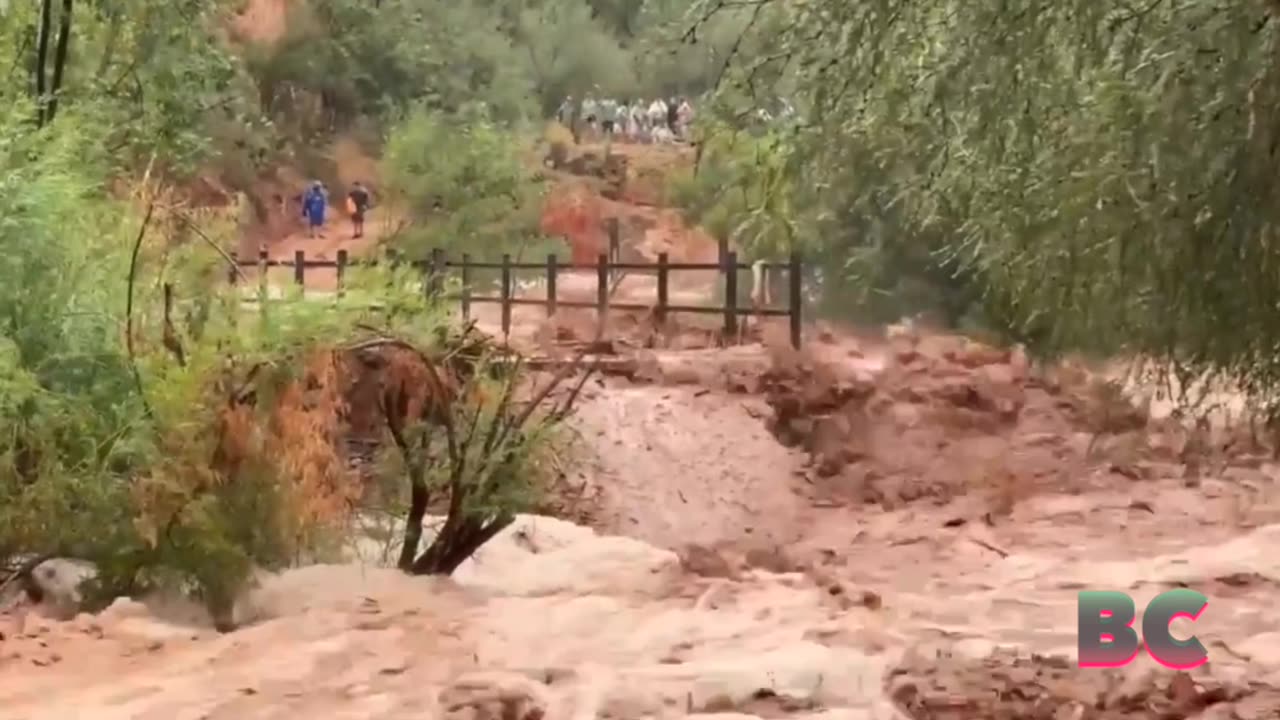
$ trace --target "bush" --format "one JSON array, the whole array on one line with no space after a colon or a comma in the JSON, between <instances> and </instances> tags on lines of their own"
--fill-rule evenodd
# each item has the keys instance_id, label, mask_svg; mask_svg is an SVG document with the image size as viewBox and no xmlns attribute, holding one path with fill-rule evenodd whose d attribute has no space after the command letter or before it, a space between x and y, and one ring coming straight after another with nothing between
<instances>
[{"instance_id":1,"label":"bush","mask_svg":"<svg viewBox=\"0 0 1280 720\"><path fill-rule=\"evenodd\" d=\"M397 464L405 473L409 498L405 513L405 528L398 566L415 574L450 574L490 538L512 523L517 512L534 508L551 482L561 428L591 372L582 373L569 382L579 364L568 365L540 386L532 383L518 357L496 355L487 343L464 334L457 342L451 359L441 362L405 343L393 343L384 371L382 408L388 435L399 456ZM419 555L424 516L433 505L442 510L446 518L430 545Z\"/></svg>"},{"instance_id":2,"label":"bush","mask_svg":"<svg viewBox=\"0 0 1280 720\"><path fill-rule=\"evenodd\" d=\"M389 203L406 208L412 223L396 240L398 247L417 257L424 257L432 248L443 248L451 257L467 251L477 260L494 260L504 253L530 252L545 244L537 232L544 187L524 150L527 146L519 135L488 120L482 111L455 118L419 107L398 124L389 139L381 168Z\"/></svg>"},{"instance_id":3,"label":"bush","mask_svg":"<svg viewBox=\"0 0 1280 720\"><path fill-rule=\"evenodd\" d=\"M353 269L351 296L327 304L287 296L246 315L238 294L227 286L221 258L206 245L171 247L168 233L181 224L150 200L145 214L106 197L95 178L93 139L64 117L56 134L30 131L12 116L0 117L0 149L7 172L0 180L0 319L0 477L0 566L24 554L72 556L96 562L102 599L162 584L196 589L221 627L229 627L231 605L255 566L281 567L318 548L361 492L339 456L345 345L375 332L393 332L429 344L442 318L407 280L412 270ZM176 300L171 314L163 312L162 287L171 282ZM384 307L376 310L357 300L376 291Z\"/></svg>"}]
</instances>

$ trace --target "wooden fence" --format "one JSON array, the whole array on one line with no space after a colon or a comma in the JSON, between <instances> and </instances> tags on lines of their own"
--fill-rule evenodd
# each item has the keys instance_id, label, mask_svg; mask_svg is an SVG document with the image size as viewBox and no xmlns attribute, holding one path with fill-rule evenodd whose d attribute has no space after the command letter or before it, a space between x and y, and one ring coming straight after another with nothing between
<instances>
[{"instance_id":1,"label":"wooden fence","mask_svg":"<svg viewBox=\"0 0 1280 720\"><path fill-rule=\"evenodd\" d=\"M803 268L801 257L797 252L785 263L764 263L766 278L780 271L786 274L788 300L786 308L756 306L739 302L739 272L753 269L751 264L739 263L735 252L725 252L720 263L670 263L666 253L660 254L656 263L618 262L616 246L611 243L611 253L601 253L594 264L565 263L552 253L542 262L512 262L510 255L504 255L501 262L479 262L464 253L459 261L448 260L442 250L434 250L428 260L407 260L393 256L390 262L422 268L424 292L434 296L441 295L445 280L451 270L459 271L462 290L446 297L460 302L462 317L469 320L472 303L492 303L501 305L501 323L504 336L510 332L512 307L519 305L544 306L549 317L562 307L596 309L601 335L607 327L608 310L652 311L657 322L661 323L672 313L721 315L726 338L737 336L741 316L789 317L791 345L798 348L801 342ZM268 268L291 267L296 285L304 287L308 268L335 269L338 293L342 292L344 274L347 268L360 265L376 265L378 260L352 260L346 250L338 250L336 260L308 259L300 249L291 260L271 259L264 249L256 260L238 259L227 275L233 284L241 276L240 267L259 268L258 280L265 289ZM715 271L720 273L724 302L721 306L673 305L669 300L670 273L679 271ZM654 303L612 302L612 287L622 273L655 274L657 290ZM562 272L594 271L596 275L596 298L594 302L562 299L557 296L557 280ZM545 279L545 298L515 297L513 272L539 270ZM474 270L496 270L500 272L499 295L474 295Z\"/></svg>"}]
</instances>

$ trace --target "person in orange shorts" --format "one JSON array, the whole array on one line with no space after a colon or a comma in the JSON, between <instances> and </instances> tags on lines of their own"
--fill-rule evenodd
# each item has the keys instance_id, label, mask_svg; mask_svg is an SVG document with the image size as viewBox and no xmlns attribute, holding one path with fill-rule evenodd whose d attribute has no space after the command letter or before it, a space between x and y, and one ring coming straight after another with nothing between
<instances>
[{"instance_id":1,"label":"person in orange shorts","mask_svg":"<svg viewBox=\"0 0 1280 720\"><path fill-rule=\"evenodd\" d=\"M364 233L364 221L365 215L370 205L370 194L363 184L357 180L349 193L347 199L347 209L352 221L353 229L353 238L362 238Z\"/></svg>"}]
</instances>

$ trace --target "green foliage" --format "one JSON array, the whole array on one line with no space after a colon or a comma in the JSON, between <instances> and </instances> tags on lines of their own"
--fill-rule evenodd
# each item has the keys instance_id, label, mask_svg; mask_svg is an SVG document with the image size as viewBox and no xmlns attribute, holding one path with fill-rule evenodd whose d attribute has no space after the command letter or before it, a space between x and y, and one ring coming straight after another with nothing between
<instances>
[{"instance_id":1,"label":"green foliage","mask_svg":"<svg viewBox=\"0 0 1280 720\"><path fill-rule=\"evenodd\" d=\"M334 517L320 503L340 485L334 443L338 383L325 359L342 346L375 332L392 332L425 344L436 338L440 320L406 270L352 269L350 294L329 303L286 297L246 313L239 294L225 284L226 269L205 245L169 250L167 238L150 236L140 247L136 272L131 271L134 244L143 218L125 204L105 197L93 162L95 134L80 132L71 115L37 132L29 128L29 105L0 118L0 145L6 169L0 186L0 428L0 556L28 552L70 555L95 561L103 570L104 593L127 591L149 581L195 584L216 612L224 614L254 565L277 567L294 559ZM178 295L169 340L182 348L180 361L162 342L161 286L172 282ZM380 308L360 300L377 292ZM319 398L301 395L314 386L323 391Z\"/></svg>"},{"instance_id":2,"label":"green foliage","mask_svg":"<svg viewBox=\"0 0 1280 720\"><path fill-rule=\"evenodd\" d=\"M581 98L589 94L622 97L638 92L641 87L631 55L594 15L588 3L548 1L524 10L520 15L515 36L527 51L517 61L526 67L543 116L549 117L567 96Z\"/></svg>"},{"instance_id":3,"label":"green foliage","mask_svg":"<svg viewBox=\"0 0 1280 720\"><path fill-rule=\"evenodd\" d=\"M278 42L251 48L250 66L257 80L268 112L295 120L307 136L347 127L358 117L385 118L414 102L427 102L431 107L453 111L480 99L504 120L518 120L528 115L530 95L512 47L474 5L433 0L388 0L377 5L359 0L314 0L293 5L285 36ZM317 104L322 112L306 114Z\"/></svg>"},{"instance_id":4,"label":"green foliage","mask_svg":"<svg viewBox=\"0 0 1280 720\"><path fill-rule=\"evenodd\" d=\"M809 230L796 224L804 219L793 204L803 200L787 182L784 172L788 148L778 132L762 131L752 132L735 130L725 124L705 124L699 129L704 139L698 168L683 176L677 175L673 183L671 200L686 209L717 237L734 240L751 256L776 257L793 249L805 250L813 238Z\"/></svg>"},{"instance_id":5,"label":"green foliage","mask_svg":"<svg viewBox=\"0 0 1280 720\"><path fill-rule=\"evenodd\" d=\"M729 54L737 33L750 19L745 12L712 21L715 29L695 45L681 43L679 22L690 6L689 0L618 3L614 0L485 0L465 4L440 0L313 0L295 5L284 39L248 49L249 66L257 79L265 109L277 119L292 121L308 136L350 126L358 117L386 122L411 105L419 104L450 115L480 103L496 122L515 124L552 113L565 96L604 95L622 98L649 97L680 92L696 94L708 90Z\"/></svg>"},{"instance_id":6,"label":"green foliage","mask_svg":"<svg viewBox=\"0 0 1280 720\"><path fill-rule=\"evenodd\" d=\"M839 189L815 187L811 179L797 174L799 160L794 128L783 124L767 126L752 122L737 130L731 122L710 120L699 124L703 141L697 170L674 176L668 187L668 199L715 236L732 241L750 259L780 260L793 251L801 251L814 272L805 281L820 291L817 311L826 316L870 322L893 322L908 314L926 313L950 325L982 324L985 318L979 292L967 275L953 271L925 242L907 243L895 241L895 212L884 199L876 196L877 181L866 176ZM837 192L845 204L831 207Z\"/></svg>"},{"instance_id":7,"label":"green foliage","mask_svg":"<svg viewBox=\"0 0 1280 720\"><path fill-rule=\"evenodd\" d=\"M724 95L766 96L789 85L807 121L790 140L789 178L813 190L824 243L878 269L874 284L897 287L885 279L899 265L965 305L997 327L1047 353L1079 348L1100 353L1139 353L1239 379L1261 396L1276 396L1274 305L1280 292L1271 245L1276 181L1266 162L1273 135L1279 37L1272 7L1152 2L1139 9L1120 3L915 5L894 0L868 2L762 3L786 24L749 36L759 49L736 62Z\"/></svg>"},{"instance_id":8,"label":"green foliage","mask_svg":"<svg viewBox=\"0 0 1280 720\"><path fill-rule=\"evenodd\" d=\"M391 399L387 404L387 429L409 483L404 540L400 552L399 567L416 574L450 574L477 549L512 522L518 512L532 510L554 480L557 471L554 460L564 438L563 424L591 373L581 373L564 393L562 385L572 377L573 366L536 385L520 363L496 355L486 341L471 342L464 334L453 362L438 363L421 353L418 362L396 365L383 381ZM418 553L424 515L433 503L444 508L445 520L426 550Z\"/></svg>"},{"instance_id":9,"label":"green foliage","mask_svg":"<svg viewBox=\"0 0 1280 720\"><path fill-rule=\"evenodd\" d=\"M221 0L128 0L116 3L73 3L67 62L58 96L60 111L75 110L94 121L93 131L103 136L102 145L120 165L145 164L153 151L171 171L190 172L207 157L210 147L205 129L210 119L248 120L256 111L232 57L215 32L229 4ZM0 49L15 60L5 83L0 83L0 99L12 103L33 93L36 57L34 39L39 17L40 2L15 3L0 25Z\"/></svg>"},{"instance_id":10,"label":"green foliage","mask_svg":"<svg viewBox=\"0 0 1280 720\"><path fill-rule=\"evenodd\" d=\"M67 123L59 131L29 132L24 126L34 108L24 103L0 117L0 151L6 172L0 178L0 329L0 451L0 551L21 547L39 551L83 544L103 533L101 528L52 520L78 508L117 509L121 489L116 483L146 449L127 431L141 422L142 405L131 395L132 381L121 347L117 312L124 306L118 282L108 284L107 277L122 277L128 268L119 254L102 253L120 238L101 231L100 227L118 227L125 218L116 208L95 199L90 147L85 135Z\"/></svg>"},{"instance_id":11,"label":"green foliage","mask_svg":"<svg viewBox=\"0 0 1280 720\"><path fill-rule=\"evenodd\" d=\"M516 253L537 239L542 185L519 149L525 146L521 136L479 115L459 120L425 108L417 108L391 133L381 169L390 203L408 209L414 223L405 230L398 244L415 257L425 257L431 248L443 248L452 258L467 252L477 259L495 259L505 252Z\"/></svg>"}]
</instances>

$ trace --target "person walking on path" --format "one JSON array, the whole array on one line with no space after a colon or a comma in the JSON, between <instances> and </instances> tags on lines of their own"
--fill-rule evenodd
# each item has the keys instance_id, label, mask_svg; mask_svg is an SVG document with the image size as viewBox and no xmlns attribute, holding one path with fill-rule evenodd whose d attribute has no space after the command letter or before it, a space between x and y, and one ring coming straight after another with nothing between
<instances>
[{"instance_id":1,"label":"person walking on path","mask_svg":"<svg viewBox=\"0 0 1280 720\"><path fill-rule=\"evenodd\" d=\"M302 204L303 217L308 221L309 236L314 239L318 234L323 237L322 227L324 223L327 200L321 181L315 181L304 196Z\"/></svg>"},{"instance_id":2,"label":"person walking on path","mask_svg":"<svg viewBox=\"0 0 1280 720\"><path fill-rule=\"evenodd\" d=\"M363 237L364 231L364 221L365 215L370 205L370 196L368 191L362 183L357 180L347 197L348 210L351 217L353 228L353 239Z\"/></svg>"},{"instance_id":3,"label":"person walking on path","mask_svg":"<svg viewBox=\"0 0 1280 720\"><path fill-rule=\"evenodd\" d=\"M557 121L569 129L572 125L575 111L575 103L572 95L568 95L563 101L556 112Z\"/></svg>"}]
</instances>

